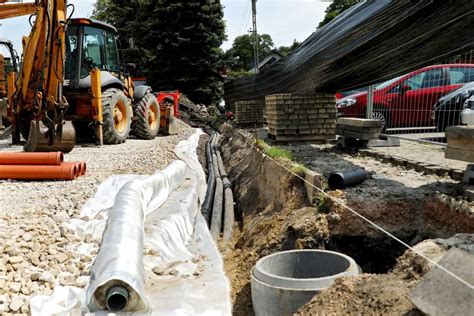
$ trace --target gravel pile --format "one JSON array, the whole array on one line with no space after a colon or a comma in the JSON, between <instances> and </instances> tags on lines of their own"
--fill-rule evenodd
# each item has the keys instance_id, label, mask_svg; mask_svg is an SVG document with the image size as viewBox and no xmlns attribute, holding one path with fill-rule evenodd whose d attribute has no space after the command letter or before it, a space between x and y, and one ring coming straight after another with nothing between
<instances>
[{"instance_id":1,"label":"gravel pile","mask_svg":"<svg viewBox=\"0 0 474 316\"><path fill-rule=\"evenodd\" d=\"M88 174L73 181L42 181L34 182L0 181L0 315L11 313L29 313L29 298L36 295L51 295L56 285L70 285L81 287L86 285L92 261L90 257L79 254L78 249L86 243L93 244L93 254L98 251L99 244L88 236L77 236L70 231L65 223L71 219L80 217L80 209L87 200L94 195L100 183L111 175L130 174L151 174L158 170L162 169L176 157L173 151L178 142L189 137L194 132L189 126L179 121L179 133L173 136L159 137L151 141L129 139L125 144L98 147L92 146L88 147L78 146L69 154L65 155L65 161L86 161ZM0 151L22 151L21 146L10 146L8 141L0 141Z\"/></svg>"}]
</instances>

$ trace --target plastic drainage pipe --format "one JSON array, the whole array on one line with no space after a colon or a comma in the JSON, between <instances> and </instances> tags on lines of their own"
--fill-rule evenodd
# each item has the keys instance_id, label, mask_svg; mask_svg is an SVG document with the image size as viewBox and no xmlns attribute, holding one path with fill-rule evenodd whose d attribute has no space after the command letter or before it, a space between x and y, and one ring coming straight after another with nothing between
<instances>
[{"instance_id":1,"label":"plastic drainage pipe","mask_svg":"<svg viewBox=\"0 0 474 316\"><path fill-rule=\"evenodd\" d=\"M227 176L227 172L225 170L225 166L224 168L223 161L221 155L219 151L217 151L217 165L219 169L219 172L221 177L225 177Z\"/></svg>"},{"instance_id":2,"label":"plastic drainage pipe","mask_svg":"<svg viewBox=\"0 0 474 316\"><path fill-rule=\"evenodd\" d=\"M357 185L363 182L368 178L368 174L364 168L360 168L354 169L344 171L334 172L329 176L328 180L328 184L330 188L335 189L342 189L353 186Z\"/></svg>"},{"instance_id":3,"label":"plastic drainage pipe","mask_svg":"<svg viewBox=\"0 0 474 316\"><path fill-rule=\"evenodd\" d=\"M226 178L223 179L224 197L224 223L223 236L224 242L229 242L232 238L233 233L234 217L234 201L233 194L230 181Z\"/></svg>"},{"instance_id":4,"label":"plastic drainage pipe","mask_svg":"<svg viewBox=\"0 0 474 316\"><path fill-rule=\"evenodd\" d=\"M0 154L0 165L60 165L64 160L64 153L60 152L36 153L14 152L4 152Z\"/></svg>"},{"instance_id":5,"label":"plastic drainage pipe","mask_svg":"<svg viewBox=\"0 0 474 316\"><path fill-rule=\"evenodd\" d=\"M128 304L129 294L126 288L125 288L121 286L114 286L109 289L107 293L106 300L106 306L109 311L114 312L119 312L124 310Z\"/></svg>"},{"instance_id":6,"label":"plastic drainage pipe","mask_svg":"<svg viewBox=\"0 0 474 316\"><path fill-rule=\"evenodd\" d=\"M212 211L214 198L214 194L216 185L216 179L215 177L213 168L212 163L209 163L208 166L209 173L208 174L207 188L204 202L203 203L201 208L201 212L206 220L206 221L209 227L210 224L211 217Z\"/></svg>"},{"instance_id":7,"label":"plastic drainage pipe","mask_svg":"<svg viewBox=\"0 0 474 316\"><path fill-rule=\"evenodd\" d=\"M222 223L222 218L223 186L221 178L216 178L216 186L212 213L211 226L211 234L213 239L217 241L220 236L221 229Z\"/></svg>"},{"instance_id":8,"label":"plastic drainage pipe","mask_svg":"<svg viewBox=\"0 0 474 316\"><path fill-rule=\"evenodd\" d=\"M62 164L62 165L67 166L74 166L76 167L76 171L75 178L82 176L83 168L80 163L76 162L67 162Z\"/></svg>"},{"instance_id":9,"label":"plastic drainage pipe","mask_svg":"<svg viewBox=\"0 0 474 316\"><path fill-rule=\"evenodd\" d=\"M253 307L256 316L265 316L292 315L321 291L331 286L335 279L344 276L352 276L360 274L360 269L353 259L343 254L335 252L322 250L293 250L273 254L259 260L251 272L251 290Z\"/></svg>"},{"instance_id":10,"label":"plastic drainage pipe","mask_svg":"<svg viewBox=\"0 0 474 316\"><path fill-rule=\"evenodd\" d=\"M216 185L216 179L214 171L213 160L211 150L211 144L213 140L215 134L212 134L208 140L206 144L206 154L208 174L207 188L206 192L205 199L201 207L201 212L206 220L209 227L210 225L214 198L214 194Z\"/></svg>"},{"instance_id":11,"label":"plastic drainage pipe","mask_svg":"<svg viewBox=\"0 0 474 316\"><path fill-rule=\"evenodd\" d=\"M76 164L64 164L60 165L0 165L0 179L25 180L74 180L77 176L78 173Z\"/></svg>"}]
</instances>

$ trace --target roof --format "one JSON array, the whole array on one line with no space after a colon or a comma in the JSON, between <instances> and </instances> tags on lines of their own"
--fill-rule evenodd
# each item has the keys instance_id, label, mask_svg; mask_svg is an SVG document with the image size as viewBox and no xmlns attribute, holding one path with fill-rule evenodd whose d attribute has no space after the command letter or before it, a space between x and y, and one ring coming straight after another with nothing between
<instances>
[{"instance_id":1,"label":"roof","mask_svg":"<svg viewBox=\"0 0 474 316\"><path fill-rule=\"evenodd\" d=\"M111 31L115 33L117 33L117 29L113 26L112 25L105 22L90 18L72 18L68 21L70 21L70 23L75 24L74 21L85 20L89 21L92 23L89 25L94 26L100 28L106 29ZM79 23L77 24L81 24L83 23Z\"/></svg>"},{"instance_id":2,"label":"roof","mask_svg":"<svg viewBox=\"0 0 474 316\"><path fill-rule=\"evenodd\" d=\"M260 57L259 64L259 70L261 70L271 59L271 57L275 57L276 54L278 56L277 60L284 57L277 49L274 49L272 50L261 58ZM253 64L252 63L252 67L250 71L255 71L255 68Z\"/></svg>"}]
</instances>

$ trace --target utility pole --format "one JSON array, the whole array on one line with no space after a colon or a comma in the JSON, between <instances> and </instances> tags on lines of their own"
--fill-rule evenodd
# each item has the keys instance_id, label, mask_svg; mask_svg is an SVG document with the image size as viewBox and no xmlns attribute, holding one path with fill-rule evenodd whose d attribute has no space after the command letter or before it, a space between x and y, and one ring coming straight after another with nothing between
<instances>
[{"instance_id":1,"label":"utility pole","mask_svg":"<svg viewBox=\"0 0 474 316\"><path fill-rule=\"evenodd\" d=\"M259 37L257 31L257 15L256 4L257 0L251 0L252 2L252 13L253 23L254 43L254 56L255 72L259 74L259 53L258 49L259 43Z\"/></svg>"}]
</instances>

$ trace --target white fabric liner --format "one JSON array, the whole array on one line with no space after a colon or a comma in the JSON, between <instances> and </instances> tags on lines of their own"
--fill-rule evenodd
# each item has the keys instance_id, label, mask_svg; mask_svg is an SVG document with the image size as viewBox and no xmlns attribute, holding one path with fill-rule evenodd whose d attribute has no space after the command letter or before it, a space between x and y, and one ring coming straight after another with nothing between
<instances>
[{"instance_id":1,"label":"white fabric liner","mask_svg":"<svg viewBox=\"0 0 474 316\"><path fill-rule=\"evenodd\" d=\"M152 177L159 178L168 175L175 175L170 181L171 185L162 186L160 193L152 196L146 209L144 250L145 284L145 297L150 310L134 315L231 315L230 286L223 269L223 260L210 234L204 219L200 212L200 206L205 197L206 187L205 175L197 157L196 150L202 131L197 130L188 140L182 141L175 147L175 152L180 160L172 163L163 171L149 177L133 175L110 177L100 185L95 196L84 205L81 211L81 217L89 220L71 220L68 226L79 235L89 235L94 240L101 240L107 222L108 214L113 205L118 192L127 182L135 180L148 180ZM90 285L83 288L56 286L52 296L37 296L32 298L30 305L32 315L68 315L91 314L87 308L86 291ZM91 253L94 249L93 244L82 244L76 251L94 257ZM154 267L164 272L161 276L151 271ZM95 312L94 315L107 315L109 312Z\"/></svg>"}]
</instances>

